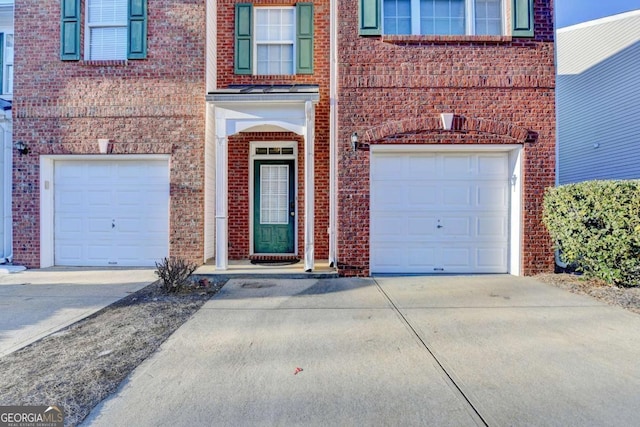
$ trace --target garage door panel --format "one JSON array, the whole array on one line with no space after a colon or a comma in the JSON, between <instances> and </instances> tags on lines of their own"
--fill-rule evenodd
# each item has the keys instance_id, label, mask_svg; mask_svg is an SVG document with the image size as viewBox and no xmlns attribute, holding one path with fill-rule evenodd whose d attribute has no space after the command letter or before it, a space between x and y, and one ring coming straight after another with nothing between
<instances>
[{"instance_id":1,"label":"garage door panel","mask_svg":"<svg viewBox=\"0 0 640 427\"><path fill-rule=\"evenodd\" d=\"M476 227L478 237L485 238L495 239L506 242L508 235L508 222L504 215L498 216L477 218Z\"/></svg>"},{"instance_id":2,"label":"garage door panel","mask_svg":"<svg viewBox=\"0 0 640 427\"><path fill-rule=\"evenodd\" d=\"M437 177L438 171L437 159L435 155L431 154L414 155L406 159L406 163L403 167L401 177L405 179L409 177L415 180L431 180Z\"/></svg>"},{"instance_id":3,"label":"garage door panel","mask_svg":"<svg viewBox=\"0 0 640 427\"><path fill-rule=\"evenodd\" d=\"M432 270L435 266L436 255L433 247L423 245L415 246L410 245L407 249L407 259L408 261L405 268L409 272L413 272L417 270Z\"/></svg>"},{"instance_id":4,"label":"garage door panel","mask_svg":"<svg viewBox=\"0 0 640 427\"><path fill-rule=\"evenodd\" d=\"M418 239L423 239L426 237L434 237L436 233L437 229L437 218L433 216L416 216L412 215L407 218L407 222L408 228L412 233L408 233ZM395 232L396 235L401 233Z\"/></svg>"},{"instance_id":5,"label":"garage door panel","mask_svg":"<svg viewBox=\"0 0 640 427\"><path fill-rule=\"evenodd\" d=\"M502 264L507 262L507 248L501 247L483 247L476 250L477 265L482 268L495 269L500 268Z\"/></svg>"},{"instance_id":6,"label":"garage door panel","mask_svg":"<svg viewBox=\"0 0 640 427\"><path fill-rule=\"evenodd\" d=\"M407 199L406 201L410 206L423 207L427 209L438 201L439 194L439 190L436 186L428 184L422 184L413 182L407 186ZM402 188L394 190L399 193L402 193Z\"/></svg>"},{"instance_id":7,"label":"garage door panel","mask_svg":"<svg viewBox=\"0 0 640 427\"><path fill-rule=\"evenodd\" d=\"M379 154L374 152L371 161L371 268L374 273L388 272L399 273L471 273L476 272L499 273L507 272L510 190L508 178L509 166L507 153L390 153ZM392 183L376 174L382 169L389 176L398 165L404 165L396 174Z\"/></svg>"},{"instance_id":8,"label":"garage door panel","mask_svg":"<svg viewBox=\"0 0 640 427\"><path fill-rule=\"evenodd\" d=\"M508 175L508 163L504 161L504 155L500 154L491 154L487 153L477 155L477 161L478 177L491 177L500 178Z\"/></svg>"},{"instance_id":9,"label":"garage door panel","mask_svg":"<svg viewBox=\"0 0 640 427\"><path fill-rule=\"evenodd\" d=\"M473 199L472 195L473 189L467 183L462 182L442 186L442 202L440 208L445 207L445 208L452 207L465 207L469 206Z\"/></svg>"},{"instance_id":10,"label":"garage door panel","mask_svg":"<svg viewBox=\"0 0 640 427\"><path fill-rule=\"evenodd\" d=\"M154 261L168 255L168 199L169 195L168 166L167 161L131 160L108 160L88 161L75 160L54 162L54 191L55 207L54 218L55 264L60 265L88 266L124 265L133 266L154 266Z\"/></svg>"},{"instance_id":11,"label":"garage door panel","mask_svg":"<svg viewBox=\"0 0 640 427\"><path fill-rule=\"evenodd\" d=\"M477 201L477 206L483 208L487 208L496 210L500 209L504 210L508 210L508 190L505 185L494 186L488 185L478 186L476 199Z\"/></svg>"},{"instance_id":12,"label":"garage door panel","mask_svg":"<svg viewBox=\"0 0 640 427\"><path fill-rule=\"evenodd\" d=\"M403 205L406 198L404 194L406 190L399 188L392 183L386 182L381 182L380 184L371 195L372 200L382 209L386 208L389 209L396 208Z\"/></svg>"}]
</instances>

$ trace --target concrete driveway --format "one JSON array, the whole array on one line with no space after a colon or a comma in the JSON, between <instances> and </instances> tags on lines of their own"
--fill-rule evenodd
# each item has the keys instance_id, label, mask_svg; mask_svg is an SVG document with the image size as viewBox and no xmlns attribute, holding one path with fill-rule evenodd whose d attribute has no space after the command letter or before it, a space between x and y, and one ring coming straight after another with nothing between
<instances>
[{"instance_id":1,"label":"concrete driveway","mask_svg":"<svg viewBox=\"0 0 640 427\"><path fill-rule=\"evenodd\" d=\"M50 268L24 271L10 274L0 274L0 357L17 350L39 339L94 313L108 305L157 280L154 269L102 269Z\"/></svg>"},{"instance_id":2,"label":"concrete driveway","mask_svg":"<svg viewBox=\"0 0 640 427\"><path fill-rule=\"evenodd\" d=\"M85 425L117 425L410 425L457 426L476 425L595 426L636 425L640 419L640 316L527 279L504 276L425 277L313 280L233 280L163 344L159 352L140 365L120 390L92 411Z\"/></svg>"}]
</instances>

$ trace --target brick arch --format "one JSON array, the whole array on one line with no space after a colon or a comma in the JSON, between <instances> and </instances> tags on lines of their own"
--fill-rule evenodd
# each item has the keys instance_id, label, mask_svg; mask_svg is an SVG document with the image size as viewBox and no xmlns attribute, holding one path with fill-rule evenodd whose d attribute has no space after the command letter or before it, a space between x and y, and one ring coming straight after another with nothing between
<instances>
[{"instance_id":1,"label":"brick arch","mask_svg":"<svg viewBox=\"0 0 640 427\"><path fill-rule=\"evenodd\" d=\"M421 132L445 132L442 127L440 116L436 117L424 117L412 118L395 121L389 121L375 127L366 130L360 138L360 142L364 144L370 144L378 142L386 138L399 135L416 133ZM463 116L455 115L452 132L475 132L508 137L519 143L524 143L531 140L532 136L532 132L524 128L505 121L501 121L481 118L468 118Z\"/></svg>"}]
</instances>

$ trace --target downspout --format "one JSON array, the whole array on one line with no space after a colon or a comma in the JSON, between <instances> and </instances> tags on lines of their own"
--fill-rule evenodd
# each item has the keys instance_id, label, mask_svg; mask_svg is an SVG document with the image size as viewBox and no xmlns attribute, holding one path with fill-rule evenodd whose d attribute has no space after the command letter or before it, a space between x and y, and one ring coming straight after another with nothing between
<instances>
[{"instance_id":1,"label":"downspout","mask_svg":"<svg viewBox=\"0 0 640 427\"><path fill-rule=\"evenodd\" d=\"M337 80L338 73L337 56L337 29L338 27L337 0L330 0L330 166L330 174L329 183L330 187L329 198L329 204L330 208L329 217L329 264L333 267L337 267L337 139L338 129Z\"/></svg>"},{"instance_id":2,"label":"downspout","mask_svg":"<svg viewBox=\"0 0 640 427\"><path fill-rule=\"evenodd\" d=\"M3 218L4 236L2 244L3 258L0 258L0 264L11 263L13 259L12 248L12 181L12 145L13 147L12 137L11 108L4 111L4 115L1 120L1 126L3 134L3 151L4 159L3 184L5 188L3 204Z\"/></svg>"}]
</instances>

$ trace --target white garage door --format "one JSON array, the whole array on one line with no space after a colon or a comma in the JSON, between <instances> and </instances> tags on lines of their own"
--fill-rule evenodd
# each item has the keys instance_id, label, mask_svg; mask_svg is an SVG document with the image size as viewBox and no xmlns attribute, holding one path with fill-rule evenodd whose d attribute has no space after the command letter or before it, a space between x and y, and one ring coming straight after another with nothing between
<instances>
[{"instance_id":1,"label":"white garage door","mask_svg":"<svg viewBox=\"0 0 640 427\"><path fill-rule=\"evenodd\" d=\"M506 273L508 268L509 166L507 153L373 153L371 168L371 272L376 273Z\"/></svg>"},{"instance_id":2,"label":"white garage door","mask_svg":"<svg viewBox=\"0 0 640 427\"><path fill-rule=\"evenodd\" d=\"M154 266L155 262L168 255L168 234L169 170L167 162L161 160L139 161L122 161L55 161L54 190L55 211L54 215L55 265L67 266Z\"/></svg>"}]
</instances>

